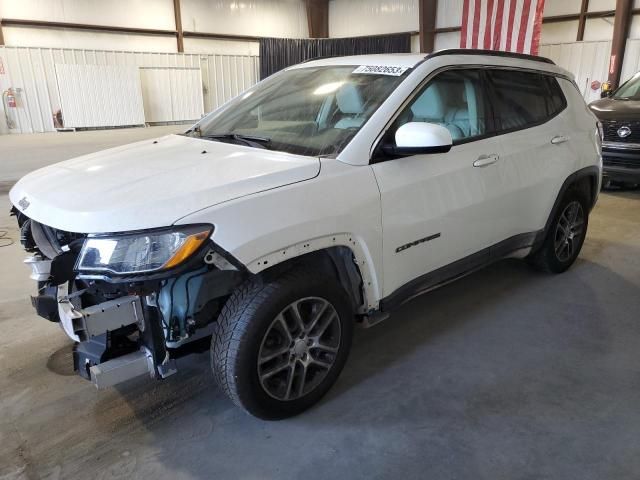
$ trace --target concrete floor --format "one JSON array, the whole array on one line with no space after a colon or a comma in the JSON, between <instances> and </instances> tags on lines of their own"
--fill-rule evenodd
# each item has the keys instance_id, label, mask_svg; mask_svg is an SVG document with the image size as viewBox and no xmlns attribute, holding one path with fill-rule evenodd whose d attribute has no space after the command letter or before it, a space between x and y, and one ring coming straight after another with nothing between
<instances>
[{"instance_id":1,"label":"concrete floor","mask_svg":"<svg viewBox=\"0 0 640 480\"><path fill-rule=\"evenodd\" d=\"M10 135L0 135L0 193L6 193L14 182L27 173L40 167L67 159L121 145L174 133L184 132L190 125L168 125L143 128L112 129L108 130L95 130L75 132L61 132L38 134Z\"/></svg>"},{"instance_id":2,"label":"concrete floor","mask_svg":"<svg viewBox=\"0 0 640 480\"><path fill-rule=\"evenodd\" d=\"M99 392L71 372L71 344L58 326L34 316L27 297L34 290L17 244L0 248L0 479L276 479L364 479L401 478L514 480L519 479L638 479L640 465L640 191L602 194L593 215L582 255L572 269L559 277L536 273L519 261L505 261L411 302L385 322L369 330L357 330L349 362L334 389L316 408L294 419L273 423L256 420L237 410L217 389L209 372L206 354L179 361L180 373L161 383L145 379L134 380L115 389ZM7 196L0 196L0 226L8 227L6 238L17 239L13 220L7 217Z\"/></svg>"}]
</instances>

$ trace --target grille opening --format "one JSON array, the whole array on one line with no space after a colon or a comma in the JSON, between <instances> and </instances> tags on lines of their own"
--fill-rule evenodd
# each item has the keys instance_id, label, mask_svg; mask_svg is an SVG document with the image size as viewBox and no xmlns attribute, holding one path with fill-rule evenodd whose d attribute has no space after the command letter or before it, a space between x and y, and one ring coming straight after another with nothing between
<instances>
[{"instance_id":1,"label":"grille opening","mask_svg":"<svg viewBox=\"0 0 640 480\"><path fill-rule=\"evenodd\" d=\"M604 140L607 141L621 143L640 143L640 121L603 121ZM618 133L619 128L627 126L631 132L627 137L621 137Z\"/></svg>"},{"instance_id":2,"label":"grille opening","mask_svg":"<svg viewBox=\"0 0 640 480\"><path fill-rule=\"evenodd\" d=\"M612 166L630 168L640 169L640 158L636 159L625 158L612 156L603 156L603 166Z\"/></svg>"}]
</instances>

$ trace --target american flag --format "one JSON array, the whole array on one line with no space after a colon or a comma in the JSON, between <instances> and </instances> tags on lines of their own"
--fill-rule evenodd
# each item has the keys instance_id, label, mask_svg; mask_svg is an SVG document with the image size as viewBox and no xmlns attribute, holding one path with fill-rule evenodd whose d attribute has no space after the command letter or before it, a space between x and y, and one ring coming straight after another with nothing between
<instances>
[{"instance_id":1,"label":"american flag","mask_svg":"<svg viewBox=\"0 0 640 480\"><path fill-rule=\"evenodd\" d=\"M545 0L464 0L463 9L463 15L460 44L461 48L474 48L507 51L537 55Z\"/></svg>"}]
</instances>

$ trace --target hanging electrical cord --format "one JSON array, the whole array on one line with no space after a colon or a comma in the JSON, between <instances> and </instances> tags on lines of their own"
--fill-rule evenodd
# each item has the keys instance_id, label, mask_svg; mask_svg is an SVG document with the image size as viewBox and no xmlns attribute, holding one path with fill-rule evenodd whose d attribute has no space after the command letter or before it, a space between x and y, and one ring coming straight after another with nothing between
<instances>
[{"instance_id":1,"label":"hanging electrical cord","mask_svg":"<svg viewBox=\"0 0 640 480\"><path fill-rule=\"evenodd\" d=\"M10 237L9 236L9 231L8 229L4 227L0 227L0 248L10 246L14 244L14 240Z\"/></svg>"}]
</instances>

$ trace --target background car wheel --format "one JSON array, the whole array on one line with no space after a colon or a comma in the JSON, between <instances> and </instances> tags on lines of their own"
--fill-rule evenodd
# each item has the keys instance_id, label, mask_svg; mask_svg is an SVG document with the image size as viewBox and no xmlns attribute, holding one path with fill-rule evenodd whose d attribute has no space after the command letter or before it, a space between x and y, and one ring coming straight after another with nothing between
<instances>
[{"instance_id":1,"label":"background car wheel","mask_svg":"<svg viewBox=\"0 0 640 480\"><path fill-rule=\"evenodd\" d=\"M610 179L605 179L607 178L603 179L601 186L601 189L605 191L607 190L611 190L613 188L614 184Z\"/></svg>"},{"instance_id":2,"label":"background car wheel","mask_svg":"<svg viewBox=\"0 0 640 480\"><path fill-rule=\"evenodd\" d=\"M315 272L293 270L270 282L252 281L239 288L229 299L220 315L211 343L211 366L217 382L226 394L239 406L254 416L264 419L280 419L298 414L315 404L333 385L344 365L350 349L353 327L353 316L347 295L334 279Z\"/></svg>"},{"instance_id":3,"label":"background car wheel","mask_svg":"<svg viewBox=\"0 0 640 480\"><path fill-rule=\"evenodd\" d=\"M541 248L530 257L530 263L541 270L552 273L561 273L565 271L573 264L580 252L586 236L588 224L588 204L584 193L578 190L569 190L565 195L551 224Z\"/></svg>"}]
</instances>

